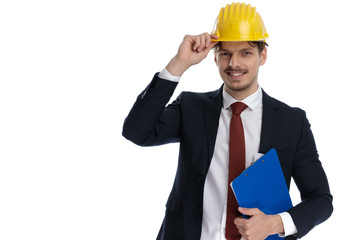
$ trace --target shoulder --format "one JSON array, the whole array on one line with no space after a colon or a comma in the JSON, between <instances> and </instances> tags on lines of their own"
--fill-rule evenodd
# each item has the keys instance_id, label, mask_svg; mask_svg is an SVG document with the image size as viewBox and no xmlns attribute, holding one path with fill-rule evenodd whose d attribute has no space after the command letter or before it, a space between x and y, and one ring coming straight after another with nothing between
<instances>
[{"instance_id":1,"label":"shoulder","mask_svg":"<svg viewBox=\"0 0 360 240\"><path fill-rule=\"evenodd\" d=\"M302 109L298 107L294 107L287 104L275 98L270 96L263 90L263 102L264 108L266 108L270 110L274 110L280 112L297 116L300 116L305 114L305 111Z\"/></svg>"},{"instance_id":2,"label":"shoulder","mask_svg":"<svg viewBox=\"0 0 360 240\"><path fill-rule=\"evenodd\" d=\"M306 128L310 128L310 124L307 118L306 113L302 108L290 106L287 104L270 96L263 91L263 114L272 118L276 119L278 127L279 126L289 127L294 130L302 126L306 126Z\"/></svg>"},{"instance_id":3,"label":"shoulder","mask_svg":"<svg viewBox=\"0 0 360 240\"><path fill-rule=\"evenodd\" d=\"M213 103L221 105L222 103L222 86L218 89L213 91L205 92L194 92L188 91L180 92L182 93L178 96L177 100L179 103L200 104Z\"/></svg>"}]
</instances>

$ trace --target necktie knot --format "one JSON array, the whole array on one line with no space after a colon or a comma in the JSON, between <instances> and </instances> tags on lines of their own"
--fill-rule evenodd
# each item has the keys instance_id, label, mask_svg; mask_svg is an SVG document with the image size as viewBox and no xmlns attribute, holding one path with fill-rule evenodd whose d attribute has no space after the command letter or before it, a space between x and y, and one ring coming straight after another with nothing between
<instances>
[{"instance_id":1,"label":"necktie knot","mask_svg":"<svg viewBox=\"0 0 360 240\"><path fill-rule=\"evenodd\" d=\"M242 111L246 109L248 106L245 104L241 102L236 102L232 104L230 105L232 106L230 106L232 110L233 114L238 115L240 115Z\"/></svg>"}]
</instances>

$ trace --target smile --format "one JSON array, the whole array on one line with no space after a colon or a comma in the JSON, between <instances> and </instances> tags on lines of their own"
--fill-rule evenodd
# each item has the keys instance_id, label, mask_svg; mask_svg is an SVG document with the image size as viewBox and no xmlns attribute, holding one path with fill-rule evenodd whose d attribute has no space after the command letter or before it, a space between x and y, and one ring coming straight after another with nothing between
<instances>
[{"instance_id":1,"label":"smile","mask_svg":"<svg viewBox=\"0 0 360 240\"><path fill-rule=\"evenodd\" d=\"M234 78L239 77L241 77L247 73L247 71L240 71L242 72L236 71L226 71L226 72L229 76Z\"/></svg>"},{"instance_id":2,"label":"smile","mask_svg":"<svg viewBox=\"0 0 360 240\"><path fill-rule=\"evenodd\" d=\"M245 73L227 73L231 76L241 76Z\"/></svg>"}]
</instances>

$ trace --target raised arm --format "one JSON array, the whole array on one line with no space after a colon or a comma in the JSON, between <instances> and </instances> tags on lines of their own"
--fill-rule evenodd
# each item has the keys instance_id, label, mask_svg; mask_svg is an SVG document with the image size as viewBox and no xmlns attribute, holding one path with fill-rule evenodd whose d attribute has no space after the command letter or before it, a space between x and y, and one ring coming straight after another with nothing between
<instances>
[{"instance_id":1,"label":"raised arm","mask_svg":"<svg viewBox=\"0 0 360 240\"><path fill-rule=\"evenodd\" d=\"M155 74L154 78L144 91L140 93L136 101L124 122L123 129L123 136L129 140L139 145L144 146L156 145L179 141L180 127L181 103L181 95L173 103L166 107L178 83L159 78L158 74ZM201 62L207 55L212 47L217 44L210 39L216 39L217 35L211 35L207 33L194 36L186 35L179 47L178 52L170 61L166 68L171 75L176 76L180 76L190 67Z\"/></svg>"},{"instance_id":2,"label":"raised arm","mask_svg":"<svg viewBox=\"0 0 360 240\"><path fill-rule=\"evenodd\" d=\"M219 38L213 34L204 33L202 34L193 36L191 35L186 35L183 40L179 47L178 52L170 61L166 68L172 75L176 76L180 76L190 67L199 63L204 59L205 59L209 52L218 42L211 40Z\"/></svg>"}]
</instances>

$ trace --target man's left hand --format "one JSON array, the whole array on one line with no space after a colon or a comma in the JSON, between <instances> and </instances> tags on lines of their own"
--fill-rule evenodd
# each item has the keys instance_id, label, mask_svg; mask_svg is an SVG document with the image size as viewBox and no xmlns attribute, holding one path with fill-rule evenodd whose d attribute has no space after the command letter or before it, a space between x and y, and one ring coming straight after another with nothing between
<instances>
[{"instance_id":1,"label":"man's left hand","mask_svg":"<svg viewBox=\"0 0 360 240\"><path fill-rule=\"evenodd\" d=\"M278 215L267 215L265 214L257 208L243 208L239 207L238 210L241 213L251 217L248 219L242 218L240 217L235 219L234 222L243 238L247 240L263 240L270 235L276 234L284 232L284 229L281 217Z\"/></svg>"}]
</instances>

